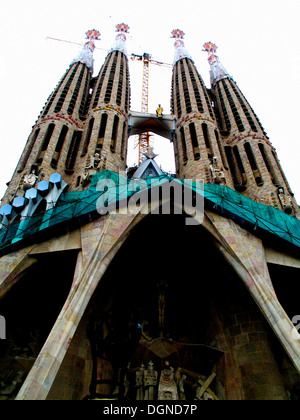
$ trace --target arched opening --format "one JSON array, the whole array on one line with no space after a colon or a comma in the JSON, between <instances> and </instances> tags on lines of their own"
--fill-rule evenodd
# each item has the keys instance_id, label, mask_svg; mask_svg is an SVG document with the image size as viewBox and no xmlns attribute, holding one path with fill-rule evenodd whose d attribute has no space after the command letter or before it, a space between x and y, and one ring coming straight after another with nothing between
<instances>
[{"instance_id":1,"label":"arched opening","mask_svg":"<svg viewBox=\"0 0 300 420\"><path fill-rule=\"evenodd\" d=\"M83 361L76 363L77 375L74 371L74 355L79 352L73 348L71 355L67 353L62 367L51 391L51 398L55 399L55 395L61 395L60 384L66 382L63 375L73 375L74 385L70 382L64 390L69 399L105 399L109 398L124 400L165 399L160 397L162 378L166 371L170 370L166 363L172 368L177 382L177 399L195 400L204 398L200 391L201 386L210 378L211 382L204 396L209 399L284 399L285 392L269 339L271 331L245 286L219 252L209 233L201 225L191 228L185 224L185 215L171 215L148 215L133 229L106 271L91 300L79 327L76 341L89 343L90 365L90 377L80 371ZM139 383L140 374L151 375L154 371L156 378L150 387ZM75 392L75 382L81 390L89 390L88 394ZM170 388L164 392L174 395Z\"/></svg>"},{"instance_id":2,"label":"arched opening","mask_svg":"<svg viewBox=\"0 0 300 420\"><path fill-rule=\"evenodd\" d=\"M0 301L1 315L5 317L7 328L6 340L0 340L0 399L14 400L25 379L33 365L53 326L61 310L68 295L73 279L77 256L77 252L70 251L68 252L59 252L35 255L37 262L25 271L23 276L6 294Z\"/></svg>"}]
</instances>

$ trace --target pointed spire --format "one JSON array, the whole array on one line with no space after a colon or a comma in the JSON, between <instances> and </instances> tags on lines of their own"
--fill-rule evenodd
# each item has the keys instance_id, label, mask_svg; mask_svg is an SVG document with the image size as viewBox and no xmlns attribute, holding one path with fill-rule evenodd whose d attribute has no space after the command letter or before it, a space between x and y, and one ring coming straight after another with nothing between
<instances>
[{"instance_id":1,"label":"pointed spire","mask_svg":"<svg viewBox=\"0 0 300 420\"><path fill-rule=\"evenodd\" d=\"M129 32L129 26L126 24L123 23L116 25L116 30L117 34L116 36L116 40L109 52L110 53L113 51L120 51L126 55L128 58L128 54L126 46L126 36Z\"/></svg>"},{"instance_id":2,"label":"pointed spire","mask_svg":"<svg viewBox=\"0 0 300 420\"><path fill-rule=\"evenodd\" d=\"M208 52L208 59L210 66L210 73L211 85L213 86L217 82L225 78L231 78L231 77L227 71L221 63L218 56L216 55L216 51L218 47L213 43L212 42L209 42L205 43L203 47L205 48L202 50Z\"/></svg>"},{"instance_id":3,"label":"pointed spire","mask_svg":"<svg viewBox=\"0 0 300 420\"><path fill-rule=\"evenodd\" d=\"M82 50L76 58L72 61L71 65L77 62L80 62L84 64L90 69L91 73L93 73L93 66L94 64L93 53L95 49L95 45L94 41L96 40L100 40L100 32L94 29L86 32L86 39L89 39L88 40L84 45L83 49Z\"/></svg>"},{"instance_id":4,"label":"pointed spire","mask_svg":"<svg viewBox=\"0 0 300 420\"><path fill-rule=\"evenodd\" d=\"M184 58L187 58L192 59L191 55L188 52L185 47L184 41L183 41L185 34L182 30L176 29L172 31L172 36L170 37L175 39L174 48L175 46L175 54L173 64L175 66L176 62Z\"/></svg>"}]
</instances>

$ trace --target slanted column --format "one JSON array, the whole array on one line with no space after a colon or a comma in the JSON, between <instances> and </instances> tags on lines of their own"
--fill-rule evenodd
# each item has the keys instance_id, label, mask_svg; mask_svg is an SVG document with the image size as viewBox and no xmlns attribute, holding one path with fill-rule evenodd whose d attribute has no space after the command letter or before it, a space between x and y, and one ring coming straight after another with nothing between
<instances>
[{"instance_id":1,"label":"slanted column","mask_svg":"<svg viewBox=\"0 0 300 420\"><path fill-rule=\"evenodd\" d=\"M293 324L279 302L274 290L268 269L265 257L265 251L261 240L245 231L232 221L214 213L206 212L211 224L204 223L209 230L214 225L214 234L217 240L216 244L221 252L246 286L260 310L278 338L286 352L300 373L300 362L299 358L300 350L300 335L295 338L292 333L294 329Z\"/></svg>"},{"instance_id":2,"label":"slanted column","mask_svg":"<svg viewBox=\"0 0 300 420\"><path fill-rule=\"evenodd\" d=\"M76 275L67 299L41 351L17 396L16 400L45 400L48 395L68 349L89 302L105 271L117 252L124 242L127 236L136 223L140 220L141 216L123 215L121 222L117 215L107 215L101 222L97 221L81 228L81 242L82 250L76 271Z\"/></svg>"}]
</instances>

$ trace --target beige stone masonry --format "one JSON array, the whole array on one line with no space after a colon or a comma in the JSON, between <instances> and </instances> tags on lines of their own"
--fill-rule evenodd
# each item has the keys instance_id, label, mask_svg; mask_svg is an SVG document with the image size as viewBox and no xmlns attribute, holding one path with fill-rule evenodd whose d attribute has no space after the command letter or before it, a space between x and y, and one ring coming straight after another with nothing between
<instances>
[{"instance_id":1,"label":"beige stone masonry","mask_svg":"<svg viewBox=\"0 0 300 420\"><path fill-rule=\"evenodd\" d=\"M132 228L143 219L144 215L127 215L111 214L102 217L72 233L67 233L58 240L56 245L53 241L26 248L1 258L0 265L2 272L0 279L0 290L4 293L22 276L27 267L35 262L34 254L63 250L78 249L79 253L72 286L66 302L35 363L17 396L19 400L46 399L58 371L88 304L100 280L119 249L124 243ZM214 237L217 247L242 280L280 341L296 368L300 371L300 339L294 339L292 333L294 326L280 304L273 288L266 261L266 252L261 240L243 229L234 222L208 210L202 224Z\"/></svg>"},{"instance_id":2,"label":"beige stone masonry","mask_svg":"<svg viewBox=\"0 0 300 420\"><path fill-rule=\"evenodd\" d=\"M8 254L3 256L0 260L0 299L4 296L11 287L20 280L25 273L28 268L33 265L36 261L35 257L30 257L30 253L34 246L31 246Z\"/></svg>"},{"instance_id":3,"label":"beige stone masonry","mask_svg":"<svg viewBox=\"0 0 300 420\"><path fill-rule=\"evenodd\" d=\"M51 332L34 365L24 383L16 399L19 400L42 400L46 399L81 319L93 293L107 268L120 247L124 242L131 229L140 220L141 216L123 215L110 215L105 217L103 225L99 224L99 220L86 226L82 230L82 245L83 251L80 253L71 290L63 308ZM93 226L95 226L95 234L87 234L94 231Z\"/></svg>"},{"instance_id":4,"label":"beige stone masonry","mask_svg":"<svg viewBox=\"0 0 300 420\"><path fill-rule=\"evenodd\" d=\"M296 368L300 373L300 334L298 340L293 337L294 326L279 302L273 288L266 261L264 248L261 240L243 229L230 220L211 212L206 212L207 217L204 222L204 226L208 228L214 235L217 240L217 246L226 259L241 278L280 341Z\"/></svg>"}]
</instances>

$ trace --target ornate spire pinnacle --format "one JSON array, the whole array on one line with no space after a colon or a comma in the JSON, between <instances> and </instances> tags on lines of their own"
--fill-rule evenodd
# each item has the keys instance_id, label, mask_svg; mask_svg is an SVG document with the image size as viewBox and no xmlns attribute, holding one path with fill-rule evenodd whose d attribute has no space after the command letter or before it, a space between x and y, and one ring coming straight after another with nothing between
<instances>
[{"instance_id":1,"label":"ornate spire pinnacle","mask_svg":"<svg viewBox=\"0 0 300 420\"><path fill-rule=\"evenodd\" d=\"M83 49L82 50L77 57L73 60L71 64L78 62L80 62L87 65L87 66L90 70L92 74L93 72L93 66L94 64L93 53L95 49L95 45L94 41L96 40L100 40L100 32L94 29L86 32L86 39L89 39L88 40L84 45Z\"/></svg>"},{"instance_id":2,"label":"ornate spire pinnacle","mask_svg":"<svg viewBox=\"0 0 300 420\"><path fill-rule=\"evenodd\" d=\"M185 34L182 30L176 29L172 31L172 36L170 37L175 39L174 48L175 46L175 54L174 58L173 65L175 65L175 63L181 59L186 58L192 59L192 58L188 52L185 47L184 41L183 41Z\"/></svg>"},{"instance_id":3,"label":"ornate spire pinnacle","mask_svg":"<svg viewBox=\"0 0 300 420\"><path fill-rule=\"evenodd\" d=\"M202 50L208 52L208 59L210 66L210 75L211 83L212 87L216 82L225 78L231 78L231 77L227 71L221 63L218 56L216 55L216 51L218 47L213 43L212 42L209 42L205 43L203 47L205 48Z\"/></svg>"},{"instance_id":4,"label":"ornate spire pinnacle","mask_svg":"<svg viewBox=\"0 0 300 420\"><path fill-rule=\"evenodd\" d=\"M126 45L126 34L129 33L129 26L126 24L123 23L116 25L116 30L117 34L116 36L116 40L109 52L116 51L116 50L120 51L126 55L128 58L128 55Z\"/></svg>"}]
</instances>

